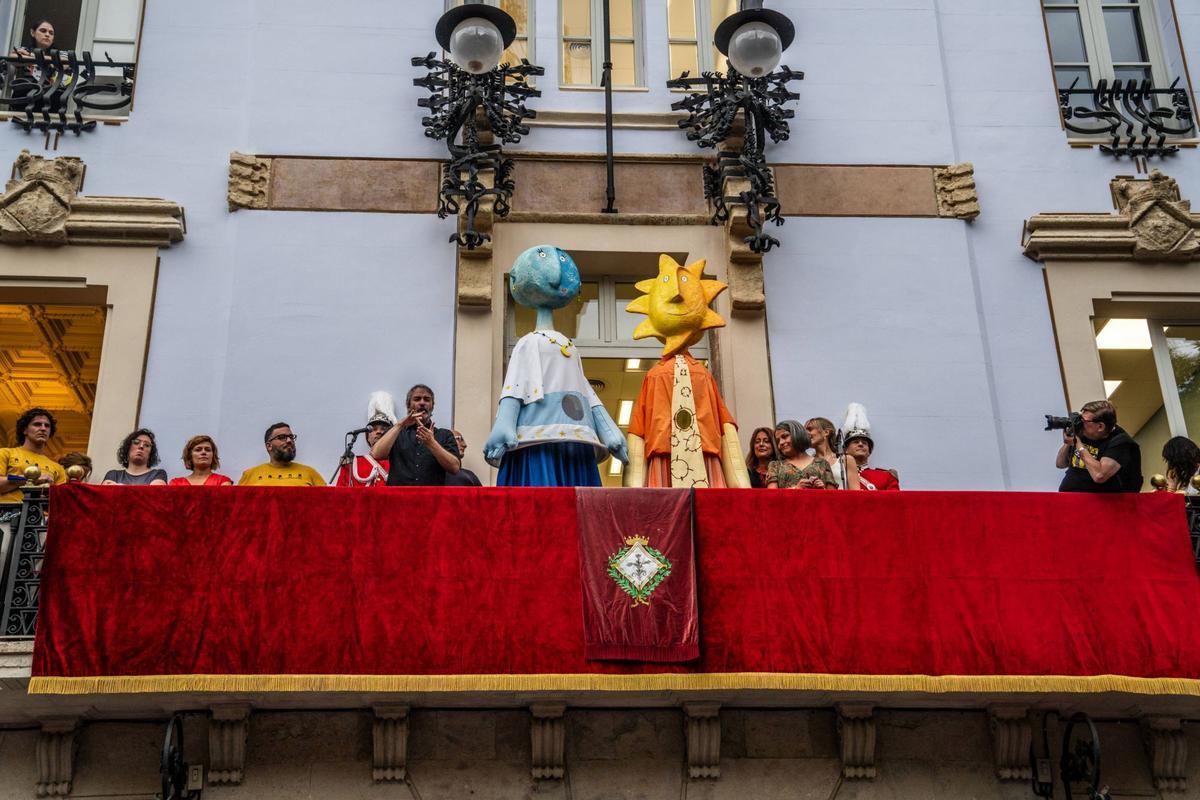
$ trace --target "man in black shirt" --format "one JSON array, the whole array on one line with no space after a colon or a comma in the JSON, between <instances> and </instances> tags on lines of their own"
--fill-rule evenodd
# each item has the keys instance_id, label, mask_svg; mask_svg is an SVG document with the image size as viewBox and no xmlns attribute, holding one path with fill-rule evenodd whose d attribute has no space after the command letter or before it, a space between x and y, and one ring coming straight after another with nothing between
<instances>
[{"instance_id":1,"label":"man in black shirt","mask_svg":"<svg viewBox=\"0 0 1200 800\"><path fill-rule=\"evenodd\" d=\"M1059 488L1059 492L1081 492L1104 493L1140 491L1142 482L1140 447L1123 429L1116 425L1116 409L1109 401L1094 401L1081 406L1081 427L1070 436L1064 430L1064 443L1057 454L1056 466L1066 470Z\"/></svg>"},{"instance_id":2,"label":"man in black shirt","mask_svg":"<svg viewBox=\"0 0 1200 800\"><path fill-rule=\"evenodd\" d=\"M433 391L427 386L418 383L410 389L406 397L408 415L397 423L372 446L371 453L376 460L389 459L387 486L443 486L446 482L446 476L458 473L460 469L459 451L451 430L434 427L431 416L434 405Z\"/></svg>"}]
</instances>

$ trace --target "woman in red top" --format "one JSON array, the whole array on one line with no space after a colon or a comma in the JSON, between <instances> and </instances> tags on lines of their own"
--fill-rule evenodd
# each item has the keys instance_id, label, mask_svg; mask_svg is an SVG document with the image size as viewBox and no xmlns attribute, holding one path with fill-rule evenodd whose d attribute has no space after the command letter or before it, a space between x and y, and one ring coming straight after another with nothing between
<instances>
[{"instance_id":1,"label":"woman in red top","mask_svg":"<svg viewBox=\"0 0 1200 800\"><path fill-rule=\"evenodd\" d=\"M190 438L184 446L182 458L185 467L192 471L188 476L172 479L168 485L175 486L195 485L200 486L219 486L234 485L230 477L212 471L220 465L216 443L209 435L198 435Z\"/></svg>"}]
</instances>

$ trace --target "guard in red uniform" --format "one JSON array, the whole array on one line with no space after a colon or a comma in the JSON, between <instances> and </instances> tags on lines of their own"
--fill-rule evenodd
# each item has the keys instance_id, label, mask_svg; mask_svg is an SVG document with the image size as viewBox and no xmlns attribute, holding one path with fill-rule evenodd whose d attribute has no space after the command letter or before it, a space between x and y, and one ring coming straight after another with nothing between
<instances>
[{"instance_id":1,"label":"guard in red uniform","mask_svg":"<svg viewBox=\"0 0 1200 800\"><path fill-rule=\"evenodd\" d=\"M850 403L844 425L846 453L854 458L857 463L861 489L872 491L900 490L900 485L896 471L871 466L867 463L873 451L874 445L865 409L860 403Z\"/></svg>"},{"instance_id":2,"label":"guard in red uniform","mask_svg":"<svg viewBox=\"0 0 1200 800\"><path fill-rule=\"evenodd\" d=\"M351 464L341 467L334 482L334 486L366 488L386 486L389 464L387 460L377 460L370 455L370 449L395 423L394 401L390 394L383 392L375 392L371 396L368 403L366 442L368 451L367 455L358 455Z\"/></svg>"}]
</instances>

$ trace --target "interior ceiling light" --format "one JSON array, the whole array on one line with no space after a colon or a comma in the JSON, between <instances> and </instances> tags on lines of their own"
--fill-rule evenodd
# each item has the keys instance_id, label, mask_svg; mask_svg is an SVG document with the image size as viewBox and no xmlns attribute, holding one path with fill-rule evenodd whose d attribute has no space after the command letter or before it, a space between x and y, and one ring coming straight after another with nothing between
<instances>
[{"instance_id":1,"label":"interior ceiling light","mask_svg":"<svg viewBox=\"0 0 1200 800\"><path fill-rule=\"evenodd\" d=\"M1145 319L1110 319L1096 336L1097 348L1104 350L1148 350L1152 348L1148 326Z\"/></svg>"},{"instance_id":2,"label":"interior ceiling light","mask_svg":"<svg viewBox=\"0 0 1200 800\"><path fill-rule=\"evenodd\" d=\"M631 400L621 400L619 405L618 424L621 428L629 426L634 402Z\"/></svg>"}]
</instances>

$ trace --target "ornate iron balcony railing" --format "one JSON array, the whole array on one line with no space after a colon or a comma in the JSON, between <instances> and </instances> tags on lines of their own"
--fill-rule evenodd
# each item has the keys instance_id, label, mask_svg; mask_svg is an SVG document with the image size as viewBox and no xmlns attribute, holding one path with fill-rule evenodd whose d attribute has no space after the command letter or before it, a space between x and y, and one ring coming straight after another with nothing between
<instances>
[{"instance_id":1,"label":"ornate iron balcony railing","mask_svg":"<svg viewBox=\"0 0 1200 800\"><path fill-rule=\"evenodd\" d=\"M15 639L34 638L37 619L41 570L46 540L49 497L48 488L43 487L24 490L24 502L19 505L0 505L0 523L8 523L0 527L3 537L3 572L0 581L0 638Z\"/></svg>"},{"instance_id":2,"label":"ornate iron balcony railing","mask_svg":"<svg viewBox=\"0 0 1200 800\"><path fill-rule=\"evenodd\" d=\"M1169 140L1194 136L1196 131L1195 119L1187 90L1177 78L1167 89L1154 88L1150 80L1109 81L1103 78L1094 89L1076 89L1077 79L1070 87L1059 91L1060 108L1065 126L1072 133L1107 139L1100 150L1113 156L1147 157L1172 155L1180 149Z\"/></svg>"},{"instance_id":3,"label":"ornate iron balcony railing","mask_svg":"<svg viewBox=\"0 0 1200 800\"><path fill-rule=\"evenodd\" d=\"M118 114L127 110L132 96L136 67L133 62L115 62L108 58L102 62L94 61L91 52L48 50L23 51L0 58L0 110L24 114L11 120L27 132L33 131L81 134L94 129L97 123L87 112Z\"/></svg>"}]
</instances>

